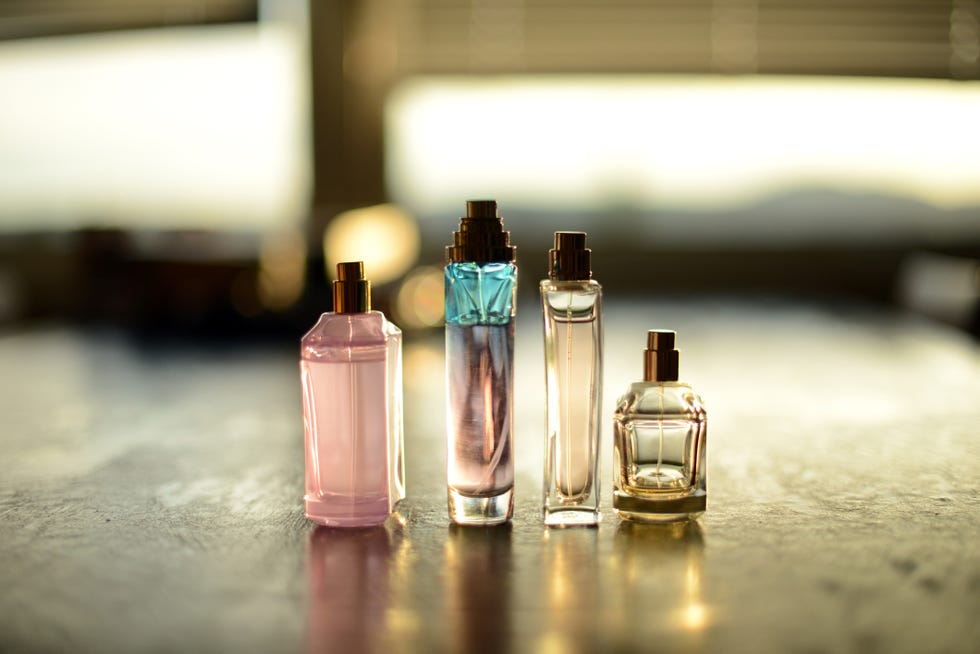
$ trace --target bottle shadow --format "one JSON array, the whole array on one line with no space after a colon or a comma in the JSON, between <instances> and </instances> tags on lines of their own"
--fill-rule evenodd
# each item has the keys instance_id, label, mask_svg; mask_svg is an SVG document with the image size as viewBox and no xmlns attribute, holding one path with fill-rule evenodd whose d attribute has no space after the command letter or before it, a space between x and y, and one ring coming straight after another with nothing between
<instances>
[{"instance_id":1,"label":"bottle shadow","mask_svg":"<svg viewBox=\"0 0 980 654\"><path fill-rule=\"evenodd\" d=\"M512 565L512 528L510 524L488 527L458 526L450 525L445 546L445 613L449 629L447 651L472 652L494 652L505 653L511 651L511 608L510 604Z\"/></svg>"},{"instance_id":2,"label":"bottle shadow","mask_svg":"<svg viewBox=\"0 0 980 654\"><path fill-rule=\"evenodd\" d=\"M618 526L613 542L616 563L619 567L622 586L617 594L619 619L633 627L626 634L636 642L619 643L627 647L637 643L648 642L652 637L674 641L679 646L693 646L699 643L710 620L710 611L702 599L703 594L702 583L704 562L705 540L701 527L695 520L664 524L646 524L623 522Z\"/></svg>"},{"instance_id":3,"label":"bottle shadow","mask_svg":"<svg viewBox=\"0 0 980 654\"><path fill-rule=\"evenodd\" d=\"M309 536L307 548L307 577L309 593L307 631L307 652L336 651L354 653L380 651L389 639L386 620L391 601L391 562L402 542L383 526L360 529L343 529L318 526Z\"/></svg>"},{"instance_id":4,"label":"bottle shadow","mask_svg":"<svg viewBox=\"0 0 980 654\"><path fill-rule=\"evenodd\" d=\"M599 530L594 528L551 528L545 530L542 539L542 577L538 589L545 612L547 628L540 635L539 649L546 651L569 652L610 651L606 644L608 634L602 619L601 574L602 563L599 552Z\"/></svg>"}]
</instances>

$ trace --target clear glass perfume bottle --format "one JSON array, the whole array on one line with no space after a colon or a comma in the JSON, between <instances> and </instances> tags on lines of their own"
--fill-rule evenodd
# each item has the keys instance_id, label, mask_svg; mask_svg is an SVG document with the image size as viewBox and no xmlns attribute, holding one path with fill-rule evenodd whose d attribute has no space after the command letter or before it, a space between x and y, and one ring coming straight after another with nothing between
<instances>
[{"instance_id":1,"label":"clear glass perfume bottle","mask_svg":"<svg viewBox=\"0 0 980 654\"><path fill-rule=\"evenodd\" d=\"M306 477L306 517L319 524L341 527L360 527L380 524L387 518L396 503L405 498L402 405L401 331L380 312L370 310L370 282L364 279L362 262L346 262L337 265L338 280L333 282L334 311L322 314L318 322L301 340L301 374L304 414Z\"/></svg>"},{"instance_id":2,"label":"clear glass perfume bottle","mask_svg":"<svg viewBox=\"0 0 980 654\"><path fill-rule=\"evenodd\" d=\"M602 355L601 286L591 278L591 251L585 247L586 234L581 232L555 232L555 248L549 252L549 278L540 283L543 310L547 400L547 425L544 482L544 517L546 525L596 525L600 518L599 451Z\"/></svg>"},{"instance_id":3,"label":"clear glass perfume bottle","mask_svg":"<svg viewBox=\"0 0 980 654\"><path fill-rule=\"evenodd\" d=\"M675 348L675 332L655 330L648 332L644 381L633 383L626 394L619 400L614 417L614 447L615 465L613 507L621 518L652 523L697 518L706 509L706 445L707 415L701 399L688 384L678 381L678 352Z\"/></svg>"},{"instance_id":4,"label":"clear glass perfume bottle","mask_svg":"<svg viewBox=\"0 0 980 654\"><path fill-rule=\"evenodd\" d=\"M494 200L467 201L467 215L461 219L453 244L446 248L445 286L447 392L447 446L448 506L451 519L458 524L493 524L508 521L512 515L514 474L512 432L513 350L517 268L514 262L516 248L511 246Z\"/></svg>"}]
</instances>

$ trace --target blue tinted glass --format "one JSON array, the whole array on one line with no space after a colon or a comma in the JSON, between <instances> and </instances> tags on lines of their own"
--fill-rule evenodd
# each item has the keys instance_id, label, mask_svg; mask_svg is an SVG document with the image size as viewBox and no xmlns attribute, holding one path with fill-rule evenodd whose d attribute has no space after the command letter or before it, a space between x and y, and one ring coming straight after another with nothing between
<instances>
[{"instance_id":1,"label":"blue tinted glass","mask_svg":"<svg viewBox=\"0 0 980 654\"><path fill-rule=\"evenodd\" d=\"M513 263L497 262L479 264L474 262L449 263L445 268L445 311L447 324L466 325L501 325L509 323L512 318L517 271L517 267Z\"/></svg>"}]
</instances>

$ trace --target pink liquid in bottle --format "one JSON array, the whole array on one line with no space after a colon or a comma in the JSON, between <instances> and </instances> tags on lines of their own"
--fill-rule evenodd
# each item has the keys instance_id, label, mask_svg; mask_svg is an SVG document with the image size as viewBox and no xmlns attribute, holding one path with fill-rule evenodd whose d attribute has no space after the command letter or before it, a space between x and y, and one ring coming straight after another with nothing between
<instances>
[{"instance_id":1,"label":"pink liquid in bottle","mask_svg":"<svg viewBox=\"0 0 980 654\"><path fill-rule=\"evenodd\" d=\"M404 497L402 454L400 367L401 332L379 312L367 310L325 314L301 341L301 375L303 398L306 466L306 516L319 524L342 527L360 527L380 524L388 517L395 503Z\"/></svg>"}]
</instances>

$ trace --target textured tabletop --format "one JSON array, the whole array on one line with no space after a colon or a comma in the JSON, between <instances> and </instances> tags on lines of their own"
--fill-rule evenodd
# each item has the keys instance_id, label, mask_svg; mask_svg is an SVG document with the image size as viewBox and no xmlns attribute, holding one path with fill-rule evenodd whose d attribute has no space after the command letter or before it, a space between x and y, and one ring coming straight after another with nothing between
<instances>
[{"instance_id":1,"label":"textured tabletop","mask_svg":"<svg viewBox=\"0 0 980 654\"><path fill-rule=\"evenodd\" d=\"M544 420L543 359L539 315L533 305L520 306L516 348L517 509L511 527L452 528L446 517L443 354L440 333L406 336L405 365L408 498L384 528L350 531L315 529L302 516L303 450L296 342L275 347L142 344L123 335L52 327L0 335L0 651L473 652L682 651L745 652L980 652L980 351L967 335L930 323L861 306L707 300L693 303L612 302L608 303L603 431L603 522L598 529L545 530L540 513ZM678 329L682 377L702 393L708 408L708 511L698 524L663 527L621 524L610 509L610 416L617 396L641 374L644 330L655 327Z\"/></svg>"}]
</instances>

